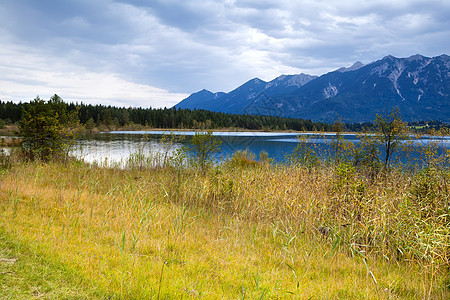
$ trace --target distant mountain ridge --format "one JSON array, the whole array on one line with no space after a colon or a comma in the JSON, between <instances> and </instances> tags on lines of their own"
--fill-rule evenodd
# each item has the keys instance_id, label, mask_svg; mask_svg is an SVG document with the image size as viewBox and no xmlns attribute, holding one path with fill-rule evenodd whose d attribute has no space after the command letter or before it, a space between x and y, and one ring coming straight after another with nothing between
<instances>
[{"instance_id":1,"label":"distant mountain ridge","mask_svg":"<svg viewBox=\"0 0 450 300\"><path fill-rule=\"evenodd\" d=\"M389 55L380 60L365 65L358 61L349 68L341 68L318 77L306 74L288 75L282 75L268 82L255 78L245 83L229 93L214 93L204 90L193 94L176 105L175 108L204 109L221 112L243 114L272 115L308 119L315 121L333 122L338 119L348 122L360 122L373 121L378 113L383 113L393 108L398 107L405 121L418 121L437 120L450 123L450 56L444 55L430 58L420 55L416 55L406 58L397 58Z\"/></svg>"}]
</instances>

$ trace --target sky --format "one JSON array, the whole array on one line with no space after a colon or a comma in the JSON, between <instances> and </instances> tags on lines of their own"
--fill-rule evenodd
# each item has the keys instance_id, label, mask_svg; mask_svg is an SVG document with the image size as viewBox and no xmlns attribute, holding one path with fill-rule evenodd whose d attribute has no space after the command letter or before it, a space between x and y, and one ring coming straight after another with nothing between
<instances>
[{"instance_id":1,"label":"sky","mask_svg":"<svg viewBox=\"0 0 450 300\"><path fill-rule=\"evenodd\" d=\"M0 101L29 101L37 97L48 99L56 93L66 101L132 107L171 107L192 93L205 89L215 92L228 92L255 77L268 81L282 74L300 74L321 75L344 66L348 67L358 60L366 64L389 55L405 58L418 53L430 57L450 53L450 0L325 0L321 1L303 0L108 0L0 0Z\"/></svg>"}]
</instances>

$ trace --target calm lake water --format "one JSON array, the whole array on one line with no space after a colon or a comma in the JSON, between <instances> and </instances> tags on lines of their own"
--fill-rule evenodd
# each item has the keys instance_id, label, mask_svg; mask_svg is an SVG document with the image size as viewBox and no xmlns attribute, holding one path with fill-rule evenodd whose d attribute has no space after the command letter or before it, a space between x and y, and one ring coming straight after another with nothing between
<instances>
[{"instance_id":1,"label":"calm lake water","mask_svg":"<svg viewBox=\"0 0 450 300\"><path fill-rule=\"evenodd\" d=\"M81 158L90 163L122 164L134 153L140 152L147 154L165 151L161 143L161 139L164 134L170 134L170 131L115 131L117 132L102 133L96 134L79 140L76 148L72 153ZM262 151L266 151L276 162L284 162L286 155L292 153L299 141L298 136L305 136L308 142L315 145L320 148L325 149L330 148L331 141L336 137L335 134L329 133L322 134L302 133L256 132L214 132L213 135L222 142L221 147L221 151L217 160L224 159L231 156L234 151L247 149L257 155ZM434 137L430 136L412 140L418 151L424 145L431 143L438 143L441 153L445 149L450 149L450 136L442 137ZM170 151L174 151L180 148L186 143L188 143L194 134L192 131L176 131L172 134L183 136L185 139L174 144ZM343 134L344 139L356 144L359 142L359 136L354 134Z\"/></svg>"}]
</instances>

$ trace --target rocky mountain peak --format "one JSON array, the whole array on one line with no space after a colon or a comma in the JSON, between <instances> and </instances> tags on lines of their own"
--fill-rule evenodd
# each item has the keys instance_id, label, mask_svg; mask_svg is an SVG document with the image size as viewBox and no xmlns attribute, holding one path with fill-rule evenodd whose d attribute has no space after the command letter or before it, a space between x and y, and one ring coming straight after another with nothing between
<instances>
[{"instance_id":1,"label":"rocky mountain peak","mask_svg":"<svg viewBox=\"0 0 450 300\"><path fill-rule=\"evenodd\" d=\"M450 123L450 60L448 55L443 55L431 58L417 54L406 58L397 58L391 55L367 65L357 62L349 67L325 74L319 77L305 74L287 75L282 75L268 82L255 78L247 82L229 93L217 93L213 94L207 91L192 95L175 106L177 107L206 109L228 113L269 114L288 117L310 119L316 121L332 122L339 118L346 122L362 122L373 121L377 113L383 113L385 109L399 108L405 121L418 121L437 120Z\"/></svg>"},{"instance_id":2,"label":"rocky mountain peak","mask_svg":"<svg viewBox=\"0 0 450 300\"><path fill-rule=\"evenodd\" d=\"M339 72L345 72L354 71L359 69L365 66L361 61L357 61L351 66L347 68L346 67L342 67L337 70Z\"/></svg>"}]
</instances>

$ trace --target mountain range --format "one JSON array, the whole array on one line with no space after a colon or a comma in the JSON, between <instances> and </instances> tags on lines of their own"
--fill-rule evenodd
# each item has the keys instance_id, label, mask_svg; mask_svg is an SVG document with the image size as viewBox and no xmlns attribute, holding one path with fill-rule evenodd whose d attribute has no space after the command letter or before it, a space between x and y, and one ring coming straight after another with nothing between
<instances>
[{"instance_id":1,"label":"mountain range","mask_svg":"<svg viewBox=\"0 0 450 300\"><path fill-rule=\"evenodd\" d=\"M431 58L420 55L416 55L406 58L397 58L389 55L380 60L365 65L358 61L348 69L344 67L320 76L314 76L305 74L289 75L282 75L268 82L256 78L252 79L228 93L219 92L215 93L205 90L194 93L176 105L175 108L202 109L235 114L268 115L308 119L315 121L332 122L339 119L345 122L372 122L378 114L383 114L398 106L404 121L423 121L436 120L450 123L450 56L444 55Z\"/></svg>"}]
</instances>

